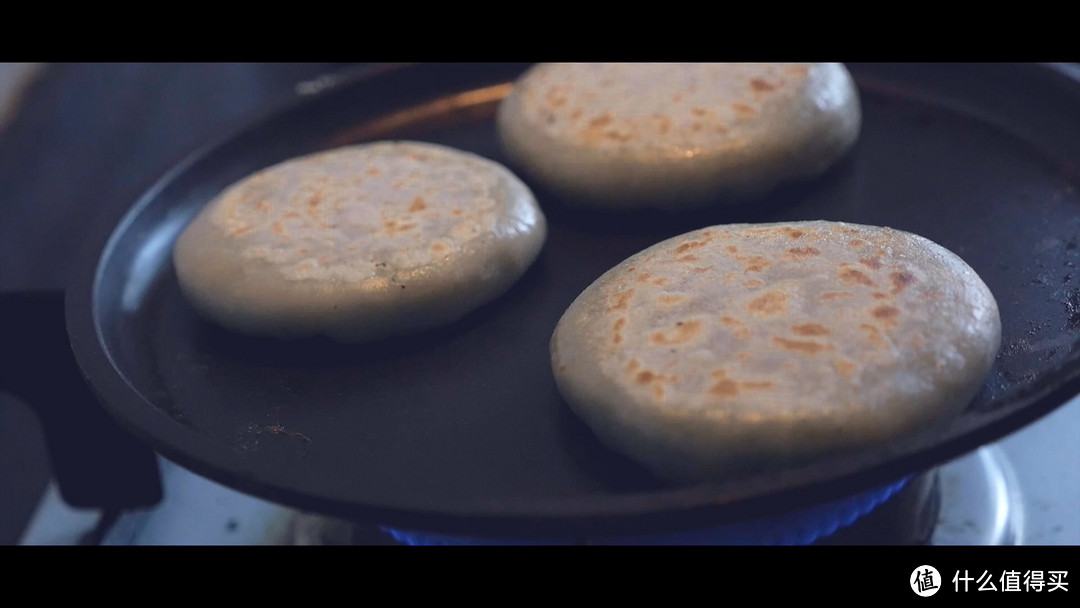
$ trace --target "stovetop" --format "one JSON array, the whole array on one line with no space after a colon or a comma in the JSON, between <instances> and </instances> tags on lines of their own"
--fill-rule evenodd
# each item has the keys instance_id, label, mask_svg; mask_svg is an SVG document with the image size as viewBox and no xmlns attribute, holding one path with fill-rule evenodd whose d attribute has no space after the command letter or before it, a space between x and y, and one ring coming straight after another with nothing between
<instances>
[{"instance_id":1,"label":"stovetop","mask_svg":"<svg viewBox=\"0 0 1080 608\"><path fill-rule=\"evenodd\" d=\"M1080 443L1075 440L1080 424L1080 396L1052 414L1005 439L946 464L936 470L941 502L929 543L936 545L1080 545L1080 481L1074 473L1080 466ZM160 463L166 498L152 509L126 513L100 527L101 512L69 508L59 497L56 487L50 485L20 543L30 545L77 544L91 540L108 545L179 545L398 544L412 540L370 523L354 523L298 511L227 488L162 459ZM554 539L558 544L595 544L687 542L685 537L650 536L637 539ZM863 544L855 523L852 534L842 529L835 534L841 544ZM480 539L484 542L519 544L522 540ZM472 539L451 539L447 542L476 542ZM428 535L427 542L441 537Z\"/></svg>"}]
</instances>

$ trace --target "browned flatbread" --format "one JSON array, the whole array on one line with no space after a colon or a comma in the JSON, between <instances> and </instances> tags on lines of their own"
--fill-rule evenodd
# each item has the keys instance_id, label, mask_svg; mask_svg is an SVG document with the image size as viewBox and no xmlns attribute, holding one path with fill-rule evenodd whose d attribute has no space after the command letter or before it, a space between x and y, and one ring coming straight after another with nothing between
<instances>
[{"instance_id":1,"label":"browned flatbread","mask_svg":"<svg viewBox=\"0 0 1080 608\"><path fill-rule=\"evenodd\" d=\"M505 151L523 174L566 198L566 204L614 209L649 207L674 209L750 199L768 192L780 183L815 178L835 163L856 141L861 123L861 110L854 82L842 64L718 63L576 64L540 64L521 77L498 109L497 126Z\"/></svg>"},{"instance_id":2,"label":"browned flatbread","mask_svg":"<svg viewBox=\"0 0 1080 608\"><path fill-rule=\"evenodd\" d=\"M995 299L976 273L957 256L921 236L886 228L819 221L775 224L715 226L675 237L638 253L604 274L574 301L557 326L551 342L552 366L559 390L573 410L610 446L672 481L688 483L720 479L792 465L835 454L887 448L912 433L958 413L974 397L991 368L1000 344L1000 321Z\"/></svg>"},{"instance_id":3,"label":"browned flatbread","mask_svg":"<svg viewBox=\"0 0 1080 608\"><path fill-rule=\"evenodd\" d=\"M230 187L209 204L181 235L173 252L178 278L185 295L199 311L227 328L248 334L281 337L324 335L343 341L354 342L419 331L453 321L505 292L535 260L546 237L546 221L529 189L502 165L472 154L442 146L413 142L380 142L348 147L294 159L258 172Z\"/></svg>"}]
</instances>

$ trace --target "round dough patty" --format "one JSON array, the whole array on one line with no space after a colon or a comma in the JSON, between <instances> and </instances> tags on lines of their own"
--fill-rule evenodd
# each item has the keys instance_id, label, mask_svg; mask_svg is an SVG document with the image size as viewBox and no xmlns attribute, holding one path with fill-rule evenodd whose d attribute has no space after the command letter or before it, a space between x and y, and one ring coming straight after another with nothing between
<instances>
[{"instance_id":1,"label":"round dough patty","mask_svg":"<svg viewBox=\"0 0 1080 608\"><path fill-rule=\"evenodd\" d=\"M412 142L381 142L342 148L289 160L261 171L229 187L201 211L176 242L174 259L180 285L190 302L206 316L237 332L278 337L299 337L323 334L342 341L355 342L418 331L453 321L505 292L536 259L546 236L546 221L528 188L503 166L469 153L437 145Z\"/></svg>"},{"instance_id":2,"label":"round dough patty","mask_svg":"<svg viewBox=\"0 0 1080 608\"><path fill-rule=\"evenodd\" d=\"M541 64L522 76L499 108L496 122L505 151L528 177L566 198L566 204L620 209L646 207L667 208L693 207L720 201L740 201L764 194L780 183L816 177L830 167L856 141L861 123L861 110L854 82L842 64L649 63L645 64Z\"/></svg>"},{"instance_id":3,"label":"round dough patty","mask_svg":"<svg viewBox=\"0 0 1080 608\"><path fill-rule=\"evenodd\" d=\"M957 256L923 237L887 228L819 221L773 224L716 226L677 236L634 255L600 277L573 302L556 327L551 343L552 367L560 394L604 443L672 481L688 483L722 479L762 470L779 468L830 455L882 448L959 411L974 397L990 371L1000 344L1000 319L994 297L973 270Z\"/></svg>"}]
</instances>

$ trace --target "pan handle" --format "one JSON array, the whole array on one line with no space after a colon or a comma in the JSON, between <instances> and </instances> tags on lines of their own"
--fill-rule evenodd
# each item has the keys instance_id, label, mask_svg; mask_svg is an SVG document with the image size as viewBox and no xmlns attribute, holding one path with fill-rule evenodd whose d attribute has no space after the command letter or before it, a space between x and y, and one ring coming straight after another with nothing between
<instances>
[{"instance_id":1,"label":"pan handle","mask_svg":"<svg viewBox=\"0 0 1080 608\"><path fill-rule=\"evenodd\" d=\"M54 479L65 502L76 508L128 509L152 506L162 499L162 489L155 453L117 425L93 395L74 357L66 330L63 291L29 291L0 294L0 390L9 391L30 405L36 412L42 425Z\"/></svg>"}]
</instances>

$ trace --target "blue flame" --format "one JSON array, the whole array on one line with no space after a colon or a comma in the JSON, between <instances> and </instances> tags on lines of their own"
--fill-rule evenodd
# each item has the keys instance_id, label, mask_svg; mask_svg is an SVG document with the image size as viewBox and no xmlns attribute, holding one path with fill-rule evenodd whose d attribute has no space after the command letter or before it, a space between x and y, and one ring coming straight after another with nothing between
<instances>
[{"instance_id":1,"label":"blue flame","mask_svg":"<svg viewBox=\"0 0 1080 608\"><path fill-rule=\"evenodd\" d=\"M776 517L684 533L661 534L590 539L590 544L611 545L809 545L853 523L893 496L909 482L910 476L885 486L865 491L854 496ZM535 545L558 545L581 544L578 539L520 540L457 536L390 528L385 526L381 529L399 542L415 546L470 545L506 546Z\"/></svg>"}]
</instances>

